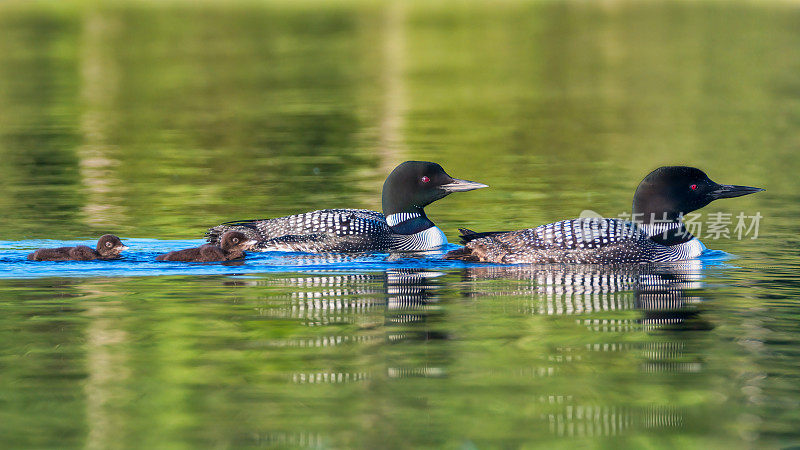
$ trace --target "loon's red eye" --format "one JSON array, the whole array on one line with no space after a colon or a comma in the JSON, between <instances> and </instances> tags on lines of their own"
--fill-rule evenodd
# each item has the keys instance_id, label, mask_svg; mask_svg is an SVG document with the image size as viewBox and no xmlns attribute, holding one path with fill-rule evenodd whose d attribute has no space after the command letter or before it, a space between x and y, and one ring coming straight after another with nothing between
<instances>
[{"instance_id":1,"label":"loon's red eye","mask_svg":"<svg viewBox=\"0 0 800 450\"><path fill-rule=\"evenodd\" d=\"M428 183L430 181L429 177L425 176L424 175L421 179L422 182L424 183Z\"/></svg>"},{"instance_id":2,"label":"loon's red eye","mask_svg":"<svg viewBox=\"0 0 800 450\"><path fill-rule=\"evenodd\" d=\"M695 190L696 190L698 186L695 184L693 184L689 186L690 189L694 191Z\"/></svg>"}]
</instances>

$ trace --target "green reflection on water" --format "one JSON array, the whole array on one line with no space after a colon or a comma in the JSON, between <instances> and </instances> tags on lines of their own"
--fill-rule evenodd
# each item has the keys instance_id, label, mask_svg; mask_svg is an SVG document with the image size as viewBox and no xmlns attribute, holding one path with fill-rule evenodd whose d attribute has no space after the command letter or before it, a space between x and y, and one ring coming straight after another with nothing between
<instances>
[{"instance_id":1,"label":"green reflection on water","mask_svg":"<svg viewBox=\"0 0 800 450\"><path fill-rule=\"evenodd\" d=\"M785 434L789 417L766 414L774 422L762 427L751 396L780 393L781 384L758 375L772 364L752 359L747 350L730 341L737 336L755 337L746 320L734 318L717 327L720 311L697 303L705 294L683 281L683 291L616 291L530 283L549 272L472 269L432 278L401 272L352 275L308 274L253 277L170 277L123 279L3 281L0 327L6 345L2 353L3 433L14 446L83 445L104 448L119 446L216 446L363 447L574 445L578 442L635 446L656 444L701 446L744 443L758 432ZM623 276L627 274L589 269L589 277ZM577 270L565 281L585 273Z\"/></svg>"},{"instance_id":2,"label":"green reflection on water","mask_svg":"<svg viewBox=\"0 0 800 450\"><path fill-rule=\"evenodd\" d=\"M511 2L502 7L459 4L432 6L421 2L384 7L369 3L288 7L242 3L234 6L136 3L96 8L5 7L0 45L0 148L5 192L0 213L9 224L7 238L87 236L109 231L131 236L194 237L218 221L281 214L333 206L378 208L380 184L391 166L407 158L441 161L452 174L489 183L495 189L450 198L430 208L448 234L458 225L510 228L570 217L589 207L611 217L628 210L632 188L653 166L680 163L706 167L714 179L768 186L787 191L797 185L793 177L768 177L797 167L795 130L798 118L794 9L744 4L664 3L591 5ZM708 210L752 207L758 200L747 198Z\"/></svg>"}]
</instances>

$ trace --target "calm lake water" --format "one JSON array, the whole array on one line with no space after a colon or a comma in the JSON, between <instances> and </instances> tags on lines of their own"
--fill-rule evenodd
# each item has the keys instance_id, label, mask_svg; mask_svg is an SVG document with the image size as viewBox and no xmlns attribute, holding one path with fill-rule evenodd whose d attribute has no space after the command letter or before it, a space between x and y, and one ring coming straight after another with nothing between
<instances>
[{"instance_id":1,"label":"calm lake water","mask_svg":"<svg viewBox=\"0 0 800 450\"><path fill-rule=\"evenodd\" d=\"M473 4L468 2L306 2L295 3L117 2L97 8L82 2L0 3L0 436L4 447L67 448L576 448L786 448L800 445L800 260L798 253L800 181L800 7L790 2L570 2ZM629 211L635 185L653 168L667 164L697 165L718 182L764 187L768 191L703 208L703 241L713 251L700 260L660 267L484 266L441 261L438 254L424 256L257 254L240 263L195 265L153 262L157 253L198 244L206 228L227 220L275 216L329 207L380 208L380 187L391 168L407 159L436 160L453 176L484 182L492 188L450 196L428 207L428 214L455 243L457 226L483 230L520 228L577 216L587 209L612 218ZM34 248L91 242L104 233L117 233L131 248L119 262L32 263L24 258ZM756 229L736 230L738 215L761 218ZM729 235L713 236L713 218Z\"/></svg>"}]
</instances>

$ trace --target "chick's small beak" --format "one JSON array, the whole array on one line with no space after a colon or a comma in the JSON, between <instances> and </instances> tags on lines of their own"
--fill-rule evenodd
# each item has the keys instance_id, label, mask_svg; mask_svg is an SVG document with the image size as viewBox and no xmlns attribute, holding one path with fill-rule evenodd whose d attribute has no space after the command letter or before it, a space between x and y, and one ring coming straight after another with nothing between
<instances>
[{"instance_id":1,"label":"chick's small beak","mask_svg":"<svg viewBox=\"0 0 800 450\"><path fill-rule=\"evenodd\" d=\"M472 181L465 180L459 179L452 179L451 182L440 186L441 189L448 193L468 191L483 188L489 187L488 185Z\"/></svg>"},{"instance_id":2,"label":"chick's small beak","mask_svg":"<svg viewBox=\"0 0 800 450\"><path fill-rule=\"evenodd\" d=\"M128 246L122 245L123 246L118 246L117 249L121 251L128 250L129 248Z\"/></svg>"},{"instance_id":3,"label":"chick's small beak","mask_svg":"<svg viewBox=\"0 0 800 450\"><path fill-rule=\"evenodd\" d=\"M259 242L256 240L249 240L242 243L243 247L243 248L248 249L252 248Z\"/></svg>"},{"instance_id":4,"label":"chick's small beak","mask_svg":"<svg viewBox=\"0 0 800 450\"><path fill-rule=\"evenodd\" d=\"M733 198L751 194L765 190L764 189L755 187L735 185L718 185L718 188L710 192L710 194L714 199L729 198Z\"/></svg>"}]
</instances>

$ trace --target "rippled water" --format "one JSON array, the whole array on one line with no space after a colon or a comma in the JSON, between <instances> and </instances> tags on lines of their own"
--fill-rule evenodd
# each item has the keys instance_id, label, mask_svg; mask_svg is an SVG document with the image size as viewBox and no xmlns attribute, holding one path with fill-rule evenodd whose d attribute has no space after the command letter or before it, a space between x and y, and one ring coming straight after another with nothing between
<instances>
[{"instance_id":1,"label":"rippled water","mask_svg":"<svg viewBox=\"0 0 800 450\"><path fill-rule=\"evenodd\" d=\"M0 433L5 447L173 448L632 447L746 448L800 446L800 356L797 180L800 115L800 10L790 2L729 3L693 2L505 2L490 5L456 2L307 2L297 4L138 2L95 6L78 2L0 4L0 373ZM768 191L703 208L703 240L713 252L696 261L664 266L613 267L468 265L439 259L439 255L320 255L263 253L229 264L156 263L155 254L199 244L205 228L227 220L275 216L327 207L379 208L381 182L394 165L408 159L437 160L453 176L484 182L492 188L452 195L425 209L453 242L459 225L480 230L520 228L580 215L586 209L613 218L629 210L634 187L650 169L667 163L701 166L717 182L761 186ZM33 248L91 243L103 233L117 233L130 248L119 261L38 263L24 259ZM739 237L734 229L737 214L762 217L758 231ZM708 221L720 213L729 219L728 236L711 237Z\"/></svg>"}]
</instances>

